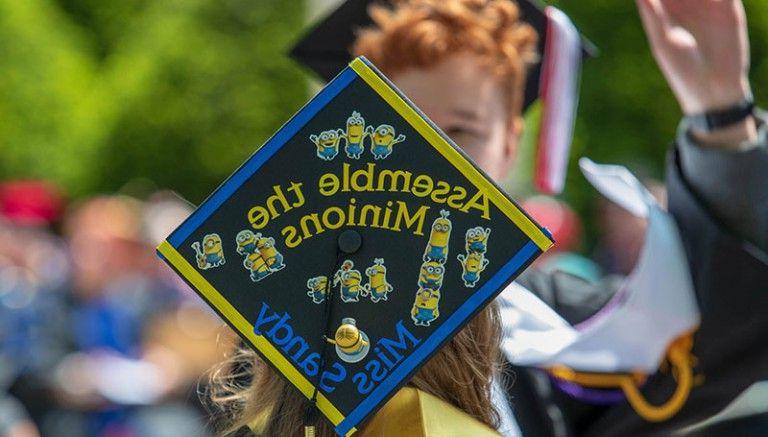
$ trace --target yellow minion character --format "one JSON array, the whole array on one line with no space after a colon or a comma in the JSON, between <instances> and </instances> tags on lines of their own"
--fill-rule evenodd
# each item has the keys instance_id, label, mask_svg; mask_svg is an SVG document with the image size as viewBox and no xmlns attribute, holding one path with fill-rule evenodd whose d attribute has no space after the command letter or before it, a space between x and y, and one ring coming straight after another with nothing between
<instances>
[{"instance_id":1,"label":"yellow minion character","mask_svg":"<svg viewBox=\"0 0 768 437\"><path fill-rule=\"evenodd\" d=\"M219 235L214 233L205 235L202 241L202 249L199 242L195 242L191 245L196 254L196 259L198 268L205 270L225 264L225 259L223 249L222 241Z\"/></svg>"},{"instance_id":2,"label":"yellow minion character","mask_svg":"<svg viewBox=\"0 0 768 437\"><path fill-rule=\"evenodd\" d=\"M263 257L257 251L245 257L243 264L246 269L250 271L250 277L252 281L256 282L260 281L272 273Z\"/></svg>"},{"instance_id":3,"label":"yellow minion character","mask_svg":"<svg viewBox=\"0 0 768 437\"><path fill-rule=\"evenodd\" d=\"M362 276L360 272L354 269L354 263L350 260L345 260L342 264L341 268L334 277L334 285L341 283L340 284L340 292L342 301L346 303L353 302L358 302L360 293L363 288L361 284L362 280Z\"/></svg>"},{"instance_id":4,"label":"yellow minion character","mask_svg":"<svg viewBox=\"0 0 768 437\"><path fill-rule=\"evenodd\" d=\"M443 264L436 261L425 261L421 267L418 283L419 287L436 290L441 288L443 280L444 270Z\"/></svg>"},{"instance_id":5,"label":"yellow minion character","mask_svg":"<svg viewBox=\"0 0 768 437\"><path fill-rule=\"evenodd\" d=\"M341 129L331 130L322 131L319 135L310 135L310 141L316 145L317 151L316 153L319 158L328 161L333 160L338 154L341 137L344 132Z\"/></svg>"},{"instance_id":6,"label":"yellow minion character","mask_svg":"<svg viewBox=\"0 0 768 437\"><path fill-rule=\"evenodd\" d=\"M374 129L370 130L369 133L372 139L371 152L376 160L387 158L393 151L393 146L404 141L407 137L402 134L395 136L395 130L391 125L383 124Z\"/></svg>"},{"instance_id":7,"label":"yellow minion character","mask_svg":"<svg viewBox=\"0 0 768 437\"><path fill-rule=\"evenodd\" d=\"M363 293L364 297L370 294L372 302L376 303L382 300L387 300L388 293L392 291L393 289L392 285L387 282L386 275L387 270L386 269L383 258L376 258L374 261L374 265L366 269L365 272L369 282L364 286Z\"/></svg>"},{"instance_id":8,"label":"yellow minion character","mask_svg":"<svg viewBox=\"0 0 768 437\"><path fill-rule=\"evenodd\" d=\"M462 266L463 271L462 278L466 287L474 287L480 278L480 273L485 270L489 262L481 252L471 252L466 255L460 253L457 257Z\"/></svg>"},{"instance_id":9,"label":"yellow minion character","mask_svg":"<svg viewBox=\"0 0 768 437\"><path fill-rule=\"evenodd\" d=\"M345 140L345 145L344 149L347 156L352 159L359 159L364 151L363 140L369 135L370 131L366 129L364 119L358 111L353 111L352 115L347 119L346 126L346 132L341 135Z\"/></svg>"},{"instance_id":10,"label":"yellow minion character","mask_svg":"<svg viewBox=\"0 0 768 437\"><path fill-rule=\"evenodd\" d=\"M338 285L341 281L341 275L345 272L349 271L354 265L354 263L350 260L345 260L340 267L338 271L334 274L333 281L333 286L334 286Z\"/></svg>"},{"instance_id":11,"label":"yellow minion character","mask_svg":"<svg viewBox=\"0 0 768 437\"><path fill-rule=\"evenodd\" d=\"M270 270L273 272L283 269L285 267L283 255L274 247L275 241L273 237L263 237L261 233L258 233L254 236L257 241L256 246L258 251L266 262Z\"/></svg>"},{"instance_id":12,"label":"yellow minion character","mask_svg":"<svg viewBox=\"0 0 768 437\"><path fill-rule=\"evenodd\" d=\"M450 212L446 210L441 210L439 215L442 215L433 222L428 243L423 257L424 261L436 261L442 264L446 263L448 252L448 246L452 225L448 217Z\"/></svg>"},{"instance_id":13,"label":"yellow minion character","mask_svg":"<svg viewBox=\"0 0 768 437\"><path fill-rule=\"evenodd\" d=\"M412 319L417 326L430 326L431 322L439 317L439 307L440 294L439 290L435 290L426 288L420 288L416 294L415 301L411 313Z\"/></svg>"},{"instance_id":14,"label":"yellow minion character","mask_svg":"<svg viewBox=\"0 0 768 437\"><path fill-rule=\"evenodd\" d=\"M314 303L318 304L323 302L325 300L328 283L328 278L325 276L316 276L318 277L310 278L307 282L307 287L310 291L307 291L307 295L311 297Z\"/></svg>"},{"instance_id":15,"label":"yellow minion character","mask_svg":"<svg viewBox=\"0 0 768 437\"><path fill-rule=\"evenodd\" d=\"M326 337L326 341L336 346L336 351L339 358L346 362L353 363L362 360L367 354L370 348L370 342L368 336L356 326L356 321L352 318L343 318L342 323L337 329L333 339Z\"/></svg>"},{"instance_id":16,"label":"yellow minion character","mask_svg":"<svg viewBox=\"0 0 768 437\"><path fill-rule=\"evenodd\" d=\"M257 239L252 231L248 230L242 230L236 235L237 253L241 255L249 255L255 252L257 248Z\"/></svg>"},{"instance_id":17,"label":"yellow minion character","mask_svg":"<svg viewBox=\"0 0 768 437\"><path fill-rule=\"evenodd\" d=\"M465 235L465 248L467 253L474 252L485 253L487 249L487 244L491 229L489 228L477 227L468 229Z\"/></svg>"}]
</instances>

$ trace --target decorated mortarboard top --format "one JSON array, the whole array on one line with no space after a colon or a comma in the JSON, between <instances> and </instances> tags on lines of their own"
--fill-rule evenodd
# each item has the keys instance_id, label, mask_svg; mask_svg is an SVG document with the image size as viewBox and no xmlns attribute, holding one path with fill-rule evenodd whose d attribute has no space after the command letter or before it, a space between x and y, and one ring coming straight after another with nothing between
<instances>
[{"instance_id":1,"label":"decorated mortarboard top","mask_svg":"<svg viewBox=\"0 0 768 437\"><path fill-rule=\"evenodd\" d=\"M350 435L361 421L377 410L418 368L540 254L553 244L548 234L539 227L364 58L357 58L263 145L157 248L159 253L260 355L307 397L315 399L317 408L331 421L339 435Z\"/></svg>"},{"instance_id":2,"label":"decorated mortarboard top","mask_svg":"<svg viewBox=\"0 0 768 437\"><path fill-rule=\"evenodd\" d=\"M597 55L597 49L590 41L580 35L577 29L565 14L553 6L547 6L536 0L515 0L521 11L521 18L535 29L540 37L538 44L539 61L528 70L523 107L524 111L540 100L542 108L537 143L535 185L540 191L550 194L560 193L564 185L577 106L581 62L583 57ZM322 19L295 44L290 53L292 57L316 73L325 80L329 80L352 59L350 50L357 36L358 31L373 24L367 10L374 4L392 7L400 2L393 0L347 0Z\"/></svg>"}]
</instances>

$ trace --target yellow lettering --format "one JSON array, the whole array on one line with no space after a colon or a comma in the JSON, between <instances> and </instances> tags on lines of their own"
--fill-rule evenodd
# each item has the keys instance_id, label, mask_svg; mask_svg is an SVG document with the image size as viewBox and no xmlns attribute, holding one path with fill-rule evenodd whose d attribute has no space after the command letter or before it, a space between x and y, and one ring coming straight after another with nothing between
<instances>
[{"instance_id":1,"label":"yellow lettering","mask_svg":"<svg viewBox=\"0 0 768 437\"><path fill-rule=\"evenodd\" d=\"M327 197L336 194L339 188L340 182L338 178L335 174L331 173L327 173L322 175L318 183L319 193Z\"/></svg>"},{"instance_id":2,"label":"yellow lettering","mask_svg":"<svg viewBox=\"0 0 768 437\"><path fill-rule=\"evenodd\" d=\"M343 165L343 169L342 182L343 180L342 192L349 192L349 169L350 165L348 163L344 163Z\"/></svg>"},{"instance_id":3,"label":"yellow lettering","mask_svg":"<svg viewBox=\"0 0 768 437\"><path fill-rule=\"evenodd\" d=\"M325 231L321 224L319 216L317 213L307 215L303 216L300 220L300 225L302 230L303 236L305 239L310 237L314 234L309 231L308 222L312 222L315 227L315 234L319 234Z\"/></svg>"},{"instance_id":4,"label":"yellow lettering","mask_svg":"<svg viewBox=\"0 0 768 437\"><path fill-rule=\"evenodd\" d=\"M410 186L411 172L400 170L393 171L386 169L379 172L377 191L385 191L385 186L386 178L389 177L390 181L389 189L386 191L394 192L398 190L398 181L401 177L403 181L401 189L399 191L403 192L407 192Z\"/></svg>"},{"instance_id":5,"label":"yellow lettering","mask_svg":"<svg viewBox=\"0 0 768 437\"><path fill-rule=\"evenodd\" d=\"M370 227L377 228L379 227L379 218L381 207L373 205L367 204L360 209L359 217L358 226L368 226L368 218L369 212L373 215L373 219L370 223Z\"/></svg>"},{"instance_id":6,"label":"yellow lettering","mask_svg":"<svg viewBox=\"0 0 768 437\"><path fill-rule=\"evenodd\" d=\"M344 213L342 209L334 206L327 209L323 212L322 221L325 226L330 229L338 229L344 225L345 217ZM335 223L331 223L330 218L330 213L335 213L337 216L337 220Z\"/></svg>"},{"instance_id":7,"label":"yellow lettering","mask_svg":"<svg viewBox=\"0 0 768 437\"><path fill-rule=\"evenodd\" d=\"M273 219L280 215L277 211L275 204L276 202L280 202L283 208L284 213L285 212L291 209L290 205L281 188L279 185L275 185L272 190L276 193L267 198L266 203L271 215Z\"/></svg>"},{"instance_id":8,"label":"yellow lettering","mask_svg":"<svg viewBox=\"0 0 768 437\"><path fill-rule=\"evenodd\" d=\"M466 189L460 186L456 186L453 190L453 194L448 197L447 202L448 206L457 209L461 209L463 200L466 198L467 193Z\"/></svg>"},{"instance_id":9,"label":"yellow lettering","mask_svg":"<svg viewBox=\"0 0 768 437\"><path fill-rule=\"evenodd\" d=\"M442 204L446 202L446 196L450 191L450 186L447 182L443 181L439 181L437 184L437 188L431 193L431 198L433 202Z\"/></svg>"},{"instance_id":10,"label":"yellow lettering","mask_svg":"<svg viewBox=\"0 0 768 437\"><path fill-rule=\"evenodd\" d=\"M407 229L409 229L418 221L417 229L412 232L416 235L423 236L423 226L429 207L425 206L420 207L418 211L414 215L410 216L406 203L401 201L397 201L398 207L396 218L392 230L399 231L401 222L404 221Z\"/></svg>"},{"instance_id":11,"label":"yellow lettering","mask_svg":"<svg viewBox=\"0 0 768 437\"><path fill-rule=\"evenodd\" d=\"M295 248L303 241L302 237L298 235L298 230L293 226L287 226L282 229L281 233L285 238L285 243L286 247L291 248Z\"/></svg>"},{"instance_id":12,"label":"yellow lettering","mask_svg":"<svg viewBox=\"0 0 768 437\"><path fill-rule=\"evenodd\" d=\"M296 193L297 200L292 205L293 208L297 208L302 206L305 201L301 188L304 183L291 182L291 184L287 191Z\"/></svg>"},{"instance_id":13,"label":"yellow lettering","mask_svg":"<svg viewBox=\"0 0 768 437\"><path fill-rule=\"evenodd\" d=\"M369 163L367 169L361 169L356 171L352 173L351 178L351 185L352 189L359 192L366 191L373 191L374 164ZM358 179L364 176L366 181L365 184L360 184Z\"/></svg>"},{"instance_id":14,"label":"yellow lettering","mask_svg":"<svg viewBox=\"0 0 768 437\"><path fill-rule=\"evenodd\" d=\"M487 197L480 191L478 190L476 194L461 208L461 211L466 213L470 208L474 208L480 210L484 219L490 219L489 205Z\"/></svg>"},{"instance_id":15,"label":"yellow lettering","mask_svg":"<svg viewBox=\"0 0 768 437\"><path fill-rule=\"evenodd\" d=\"M424 175L418 175L414 180L411 189L412 195L419 197L424 197L429 196L432 191L434 187L434 183L431 177Z\"/></svg>"},{"instance_id":16,"label":"yellow lettering","mask_svg":"<svg viewBox=\"0 0 768 437\"><path fill-rule=\"evenodd\" d=\"M269 214L265 207L259 206L255 206L249 210L248 215L248 219L254 229L258 230L264 228L268 224L269 220Z\"/></svg>"}]
</instances>

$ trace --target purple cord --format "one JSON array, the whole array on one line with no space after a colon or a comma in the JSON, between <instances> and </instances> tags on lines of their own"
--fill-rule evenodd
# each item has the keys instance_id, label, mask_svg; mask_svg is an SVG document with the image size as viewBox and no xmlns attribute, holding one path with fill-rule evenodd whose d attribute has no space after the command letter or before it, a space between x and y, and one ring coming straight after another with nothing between
<instances>
[{"instance_id":1,"label":"purple cord","mask_svg":"<svg viewBox=\"0 0 768 437\"><path fill-rule=\"evenodd\" d=\"M624 401L626 398L622 390L618 389L607 390L601 389L590 389L574 383L550 376L550 378L559 389L570 396L581 401L598 405L604 405L613 404Z\"/></svg>"}]
</instances>

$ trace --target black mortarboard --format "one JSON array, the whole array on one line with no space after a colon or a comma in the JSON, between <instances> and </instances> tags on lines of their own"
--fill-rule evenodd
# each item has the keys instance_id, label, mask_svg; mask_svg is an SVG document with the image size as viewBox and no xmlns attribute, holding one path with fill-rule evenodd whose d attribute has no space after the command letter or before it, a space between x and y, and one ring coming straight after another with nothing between
<instances>
[{"instance_id":1,"label":"black mortarboard","mask_svg":"<svg viewBox=\"0 0 768 437\"><path fill-rule=\"evenodd\" d=\"M593 44L581 36L566 15L552 6L544 6L536 0L515 0L521 9L523 20L531 24L539 35L539 46L540 60L530 68L525 86L524 111L541 97L542 107L537 143L534 184L540 191L550 194L557 194L563 190L578 99L580 68L582 57L595 55L597 51ZM350 49L355 40L357 31L373 24L367 9L372 4L392 5L392 0L348 0L315 25L292 49L291 56L314 71L326 81L335 76L351 59Z\"/></svg>"},{"instance_id":2,"label":"black mortarboard","mask_svg":"<svg viewBox=\"0 0 768 437\"><path fill-rule=\"evenodd\" d=\"M357 58L337 76L230 176L158 249L159 253L261 356L317 406L341 435L349 435L361 421L376 411L447 341L553 242L548 234L525 214L365 58Z\"/></svg>"},{"instance_id":3,"label":"black mortarboard","mask_svg":"<svg viewBox=\"0 0 768 437\"><path fill-rule=\"evenodd\" d=\"M373 24L368 12L369 6L373 4L391 5L391 0L347 0L311 28L293 47L290 53L292 57L315 72L327 82L342 70L353 57L350 50L356 38L357 31ZM515 0L520 8L524 20L533 26L540 36L538 50L539 54L545 54L548 19L543 5L536 0ZM525 108L529 107L539 96L542 63L539 62L530 68L524 103ZM582 55L594 56L596 49L592 43L582 37Z\"/></svg>"}]
</instances>

